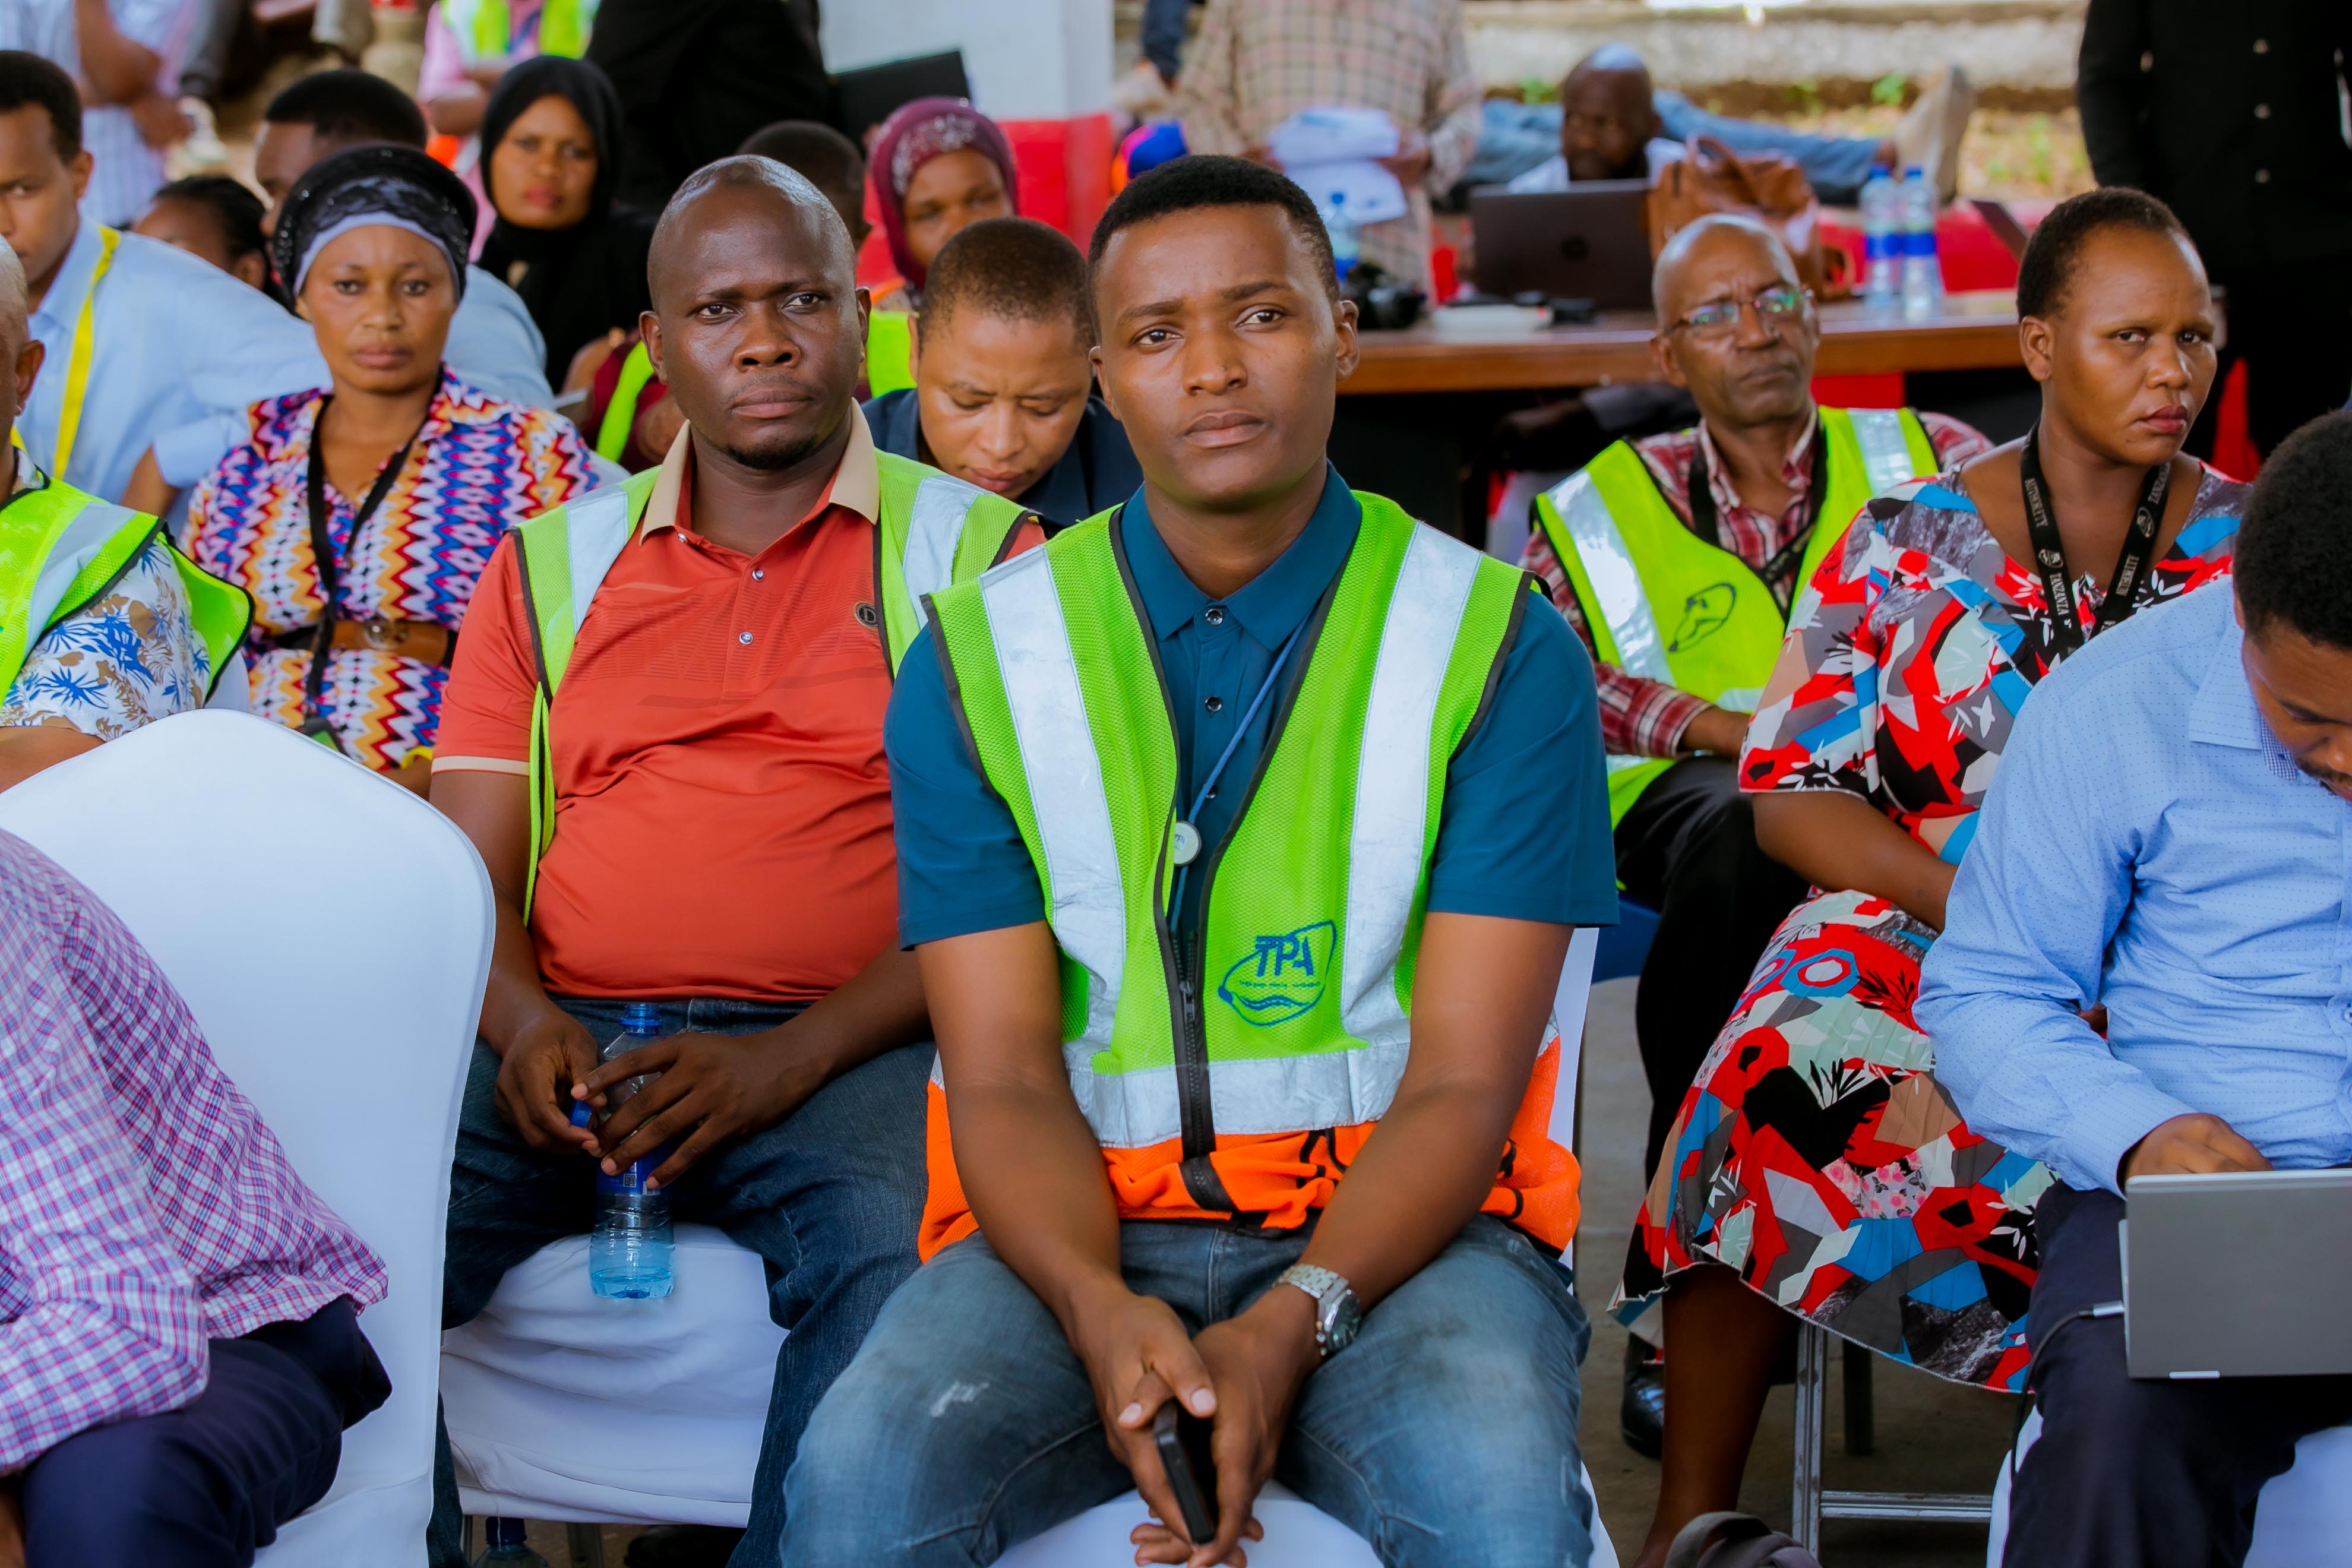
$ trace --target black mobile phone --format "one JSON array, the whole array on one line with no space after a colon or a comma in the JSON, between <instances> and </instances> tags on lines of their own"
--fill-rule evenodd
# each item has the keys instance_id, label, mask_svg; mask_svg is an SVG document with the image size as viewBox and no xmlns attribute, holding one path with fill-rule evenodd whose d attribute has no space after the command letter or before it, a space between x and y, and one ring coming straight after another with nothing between
<instances>
[{"instance_id":1,"label":"black mobile phone","mask_svg":"<svg viewBox=\"0 0 2352 1568\"><path fill-rule=\"evenodd\" d=\"M1173 1398L1161 1405L1153 1422L1153 1438L1189 1537L1196 1547L1212 1540L1216 1532L1218 1514L1211 1443L1212 1423L1185 1412Z\"/></svg>"}]
</instances>

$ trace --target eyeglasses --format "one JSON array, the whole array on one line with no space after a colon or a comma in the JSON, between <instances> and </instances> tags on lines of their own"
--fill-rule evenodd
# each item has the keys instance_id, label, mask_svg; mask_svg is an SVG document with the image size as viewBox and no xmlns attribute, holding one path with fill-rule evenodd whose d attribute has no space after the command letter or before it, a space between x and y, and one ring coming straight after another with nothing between
<instances>
[{"instance_id":1,"label":"eyeglasses","mask_svg":"<svg viewBox=\"0 0 2352 1568\"><path fill-rule=\"evenodd\" d=\"M1743 307L1753 306L1763 322L1773 328L1807 311L1813 300L1810 289L1783 284L1768 288L1745 300L1724 300L1708 302L1688 312L1670 324L1669 331L1689 328L1702 336L1725 337L1737 328Z\"/></svg>"}]
</instances>

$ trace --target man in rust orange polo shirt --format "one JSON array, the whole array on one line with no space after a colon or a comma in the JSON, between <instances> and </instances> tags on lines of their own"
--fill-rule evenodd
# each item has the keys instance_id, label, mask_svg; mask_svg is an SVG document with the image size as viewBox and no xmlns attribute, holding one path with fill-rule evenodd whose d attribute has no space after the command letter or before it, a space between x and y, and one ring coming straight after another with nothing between
<instances>
[{"instance_id":1,"label":"man in rust orange polo shirt","mask_svg":"<svg viewBox=\"0 0 2352 1568\"><path fill-rule=\"evenodd\" d=\"M674 1189L677 1215L718 1226L771 1264L772 1316L791 1331L780 1356L741 1563L772 1563L782 1525L782 1481L807 1417L896 1286L912 1268L924 1191L924 1089L933 1056L915 961L898 948L892 818L881 726L892 685L876 574L882 486L873 443L853 397L866 331L846 229L814 187L762 159L714 164L680 191L656 233L646 339L688 422L581 623L551 722L556 826L532 875L527 770L539 654L515 539L501 543L475 595L446 698L432 797L473 839L488 867L499 907L499 939L462 1117L450 1205L444 1322L472 1319L510 1267L592 1223L592 1159L611 1173L654 1154L650 1185ZM619 1068L596 1065L629 1003L655 1003L666 1037ZM595 1131L572 1124L574 1102L648 1070L660 1076ZM455 1484L444 1464L430 1542L436 1568L463 1563ZM733 1531L670 1542L662 1562L724 1561Z\"/></svg>"}]
</instances>

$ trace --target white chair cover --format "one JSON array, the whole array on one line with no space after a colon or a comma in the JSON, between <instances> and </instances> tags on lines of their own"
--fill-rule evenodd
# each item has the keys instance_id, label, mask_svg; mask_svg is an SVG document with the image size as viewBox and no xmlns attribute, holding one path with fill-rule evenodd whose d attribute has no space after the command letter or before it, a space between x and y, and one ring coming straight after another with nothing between
<instances>
[{"instance_id":1,"label":"white chair cover","mask_svg":"<svg viewBox=\"0 0 2352 1568\"><path fill-rule=\"evenodd\" d=\"M471 845L450 823L404 789L282 728L247 715L214 710L167 719L0 793L0 826L39 847L108 902L186 999L218 1062L263 1115L299 1174L386 1262L392 1290L362 1321L394 1387L389 1402L347 1433L331 1491L258 1557L265 1568L413 1568L424 1563L423 1533L429 1513L445 1218L457 1112L492 942L490 887Z\"/></svg>"},{"instance_id":2,"label":"white chair cover","mask_svg":"<svg viewBox=\"0 0 2352 1568\"><path fill-rule=\"evenodd\" d=\"M2257 1500L2253 1537L2244 1568L2304 1568L2341 1559L2352 1536L2352 1426L2310 1435L2298 1443L2294 1467L2264 1486ZM1987 1559L1988 1568L2004 1568L2013 1465L2004 1462L1994 1487ZM2013 1450L2019 1464L2042 1434L2042 1423L2038 1410L2030 1414L2021 1426Z\"/></svg>"},{"instance_id":3,"label":"white chair cover","mask_svg":"<svg viewBox=\"0 0 2352 1568\"><path fill-rule=\"evenodd\" d=\"M763 1261L708 1226L677 1226L672 1295L654 1301L598 1300L588 1288L585 1237L556 1242L509 1272L480 1317L443 1335L442 1391L463 1507L467 1514L598 1522L744 1523L782 1331L770 1320Z\"/></svg>"}]
</instances>

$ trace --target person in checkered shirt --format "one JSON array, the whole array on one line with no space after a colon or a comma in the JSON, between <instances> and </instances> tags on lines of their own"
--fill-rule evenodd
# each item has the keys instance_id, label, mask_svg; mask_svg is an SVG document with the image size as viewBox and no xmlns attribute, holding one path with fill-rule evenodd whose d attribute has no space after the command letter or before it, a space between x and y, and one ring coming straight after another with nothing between
<instances>
[{"instance_id":1,"label":"person in checkered shirt","mask_svg":"<svg viewBox=\"0 0 2352 1568\"><path fill-rule=\"evenodd\" d=\"M1669 763L1627 806L1612 778L1618 877L1628 896L1659 911L1635 1005L1636 1031L1654 1106L1643 1169L1655 1170L1671 1120L1774 931L1805 892L1805 882L1758 847L1750 804L1740 793L1734 764L1749 716L1733 692L1720 705L1611 657L1553 542L1574 535L1557 511L1532 531L1521 564L1544 580L1557 606L1593 651L1602 739L1615 773L1652 759ZM1696 426L1625 443L1673 519L1762 579L1784 616L1816 529L1843 529L1852 517L1826 512L1831 426L1853 424L1854 411L1820 410L1811 395L1819 321L1786 250L1766 229L1747 221L1717 216L1687 228L1661 257L1654 289L1660 326L1652 349L1661 379L1689 393L1703 416ZM1656 1362L1638 1337L1631 1342L1622 1415L1628 1443L1654 1457L1662 1430L1664 1390ZM1912 416L1937 465L1946 470L1990 448L1983 436L1956 420L1926 412ZM1621 450L1613 447L1544 499L1562 503L1578 482ZM1837 488L1849 499L1870 489L1851 474ZM1744 578L1725 560L1714 576Z\"/></svg>"},{"instance_id":2,"label":"person in checkered shirt","mask_svg":"<svg viewBox=\"0 0 2352 1568\"><path fill-rule=\"evenodd\" d=\"M189 1010L141 945L100 900L29 844L0 831L0 1565L83 1563L167 1568L245 1564L333 1482L342 1431L383 1403L391 1387L357 1321L388 1289L383 1265L299 1178L261 1119L214 1061Z\"/></svg>"}]
</instances>

